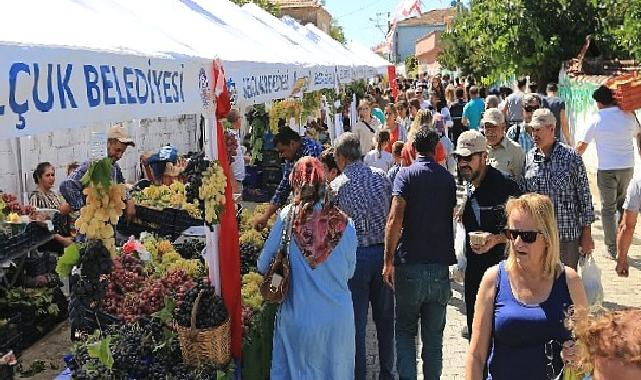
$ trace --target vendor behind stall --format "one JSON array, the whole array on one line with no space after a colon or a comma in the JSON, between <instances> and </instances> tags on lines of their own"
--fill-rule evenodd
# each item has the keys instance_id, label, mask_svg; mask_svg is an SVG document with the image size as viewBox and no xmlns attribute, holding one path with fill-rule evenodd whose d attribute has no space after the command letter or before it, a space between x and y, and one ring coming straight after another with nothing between
<instances>
[{"instance_id":1,"label":"vendor behind stall","mask_svg":"<svg viewBox=\"0 0 641 380\"><path fill-rule=\"evenodd\" d=\"M40 162L33 173L33 179L38 188L30 194L29 203L33 208L42 209L58 210L59 214L54 217L55 234L52 241L40 247L41 251L52 252L62 254L64 248L73 243L73 239L70 233L70 223L69 214L71 210L70 206L57 194L52 189L55 182L55 168L48 162Z\"/></svg>"},{"instance_id":2,"label":"vendor behind stall","mask_svg":"<svg viewBox=\"0 0 641 380\"><path fill-rule=\"evenodd\" d=\"M107 149L107 156L113 161L112 177L112 181L121 184L125 183L124 177L121 169L117 162L121 159L128 146L135 146L134 142L128 135L125 129L117 125L111 127L108 132ZM69 204L73 210L78 210L83 207L85 203L85 199L82 192L83 188L81 181L91 164L91 161L86 161L71 174L68 179L62 182L60 186L60 191L62 195ZM126 204L127 202L126 214L128 219L132 218L135 214L135 205L132 199L127 195Z\"/></svg>"}]
</instances>

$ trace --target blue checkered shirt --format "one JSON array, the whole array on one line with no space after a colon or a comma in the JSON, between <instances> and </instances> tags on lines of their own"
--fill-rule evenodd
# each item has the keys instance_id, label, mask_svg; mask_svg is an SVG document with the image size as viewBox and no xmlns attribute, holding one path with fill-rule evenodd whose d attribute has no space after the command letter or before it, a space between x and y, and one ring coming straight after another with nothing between
<instances>
[{"instance_id":1,"label":"blue checkered shirt","mask_svg":"<svg viewBox=\"0 0 641 380\"><path fill-rule=\"evenodd\" d=\"M556 142L549 159L536 147L527 153L524 176L520 183L521 188L523 192L532 192L549 196L553 201L559 232L560 240L564 242L573 241L580 238L583 227L591 225L595 220L595 215L586 170L582 159L573 149L562 143Z\"/></svg>"},{"instance_id":2,"label":"blue checkered shirt","mask_svg":"<svg viewBox=\"0 0 641 380\"><path fill-rule=\"evenodd\" d=\"M354 222L360 248L384 243L385 227L391 204L392 185L387 176L382 170L366 166L361 160L350 164L345 167L342 174L331 183L332 190L335 194L336 205L348 215Z\"/></svg>"},{"instance_id":3,"label":"blue checkered shirt","mask_svg":"<svg viewBox=\"0 0 641 380\"><path fill-rule=\"evenodd\" d=\"M518 143L524 151L526 153L527 153L534 148L534 141L531 135L527 131L524 123L522 122L516 124L509 128L506 134L507 138L513 141L516 135L517 129L521 129L518 139Z\"/></svg>"},{"instance_id":4,"label":"blue checkered shirt","mask_svg":"<svg viewBox=\"0 0 641 380\"><path fill-rule=\"evenodd\" d=\"M285 205L291 191L289 180L289 176L296 162L301 158L305 156L319 157L321 153L322 149L319 143L307 137L301 137L301 146L297 152L293 161L286 161L283 168L283 176L272 198L271 203L280 206Z\"/></svg>"},{"instance_id":5,"label":"blue checkered shirt","mask_svg":"<svg viewBox=\"0 0 641 380\"><path fill-rule=\"evenodd\" d=\"M85 199L83 193L83 185L81 184L81 180L93 162L89 161L85 162L71 173L69 177L61 183L59 187L60 193L73 210L78 210L85 205ZM112 182L120 184L124 184L125 180L120 167L118 163L114 163L112 170ZM126 199L129 199L129 194L126 194Z\"/></svg>"}]
</instances>

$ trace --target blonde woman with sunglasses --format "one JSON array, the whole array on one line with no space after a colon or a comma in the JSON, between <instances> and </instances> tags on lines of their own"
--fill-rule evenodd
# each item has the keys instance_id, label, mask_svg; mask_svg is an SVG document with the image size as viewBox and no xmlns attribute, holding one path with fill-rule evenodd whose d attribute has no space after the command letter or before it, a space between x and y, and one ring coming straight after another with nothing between
<instances>
[{"instance_id":1,"label":"blonde woman with sunglasses","mask_svg":"<svg viewBox=\"0 0 641 380\"><path fill-rule=\"evenodd\" d=\"M571 306L581 311L587 307L587 298L581 281L574 269L564 266L560 260L558 231L551 200L546 196L535 194L527 194L515 199L509 200L506 205L507 225L504 232L508 241L508 257L498 265L487 270L482 280L476 302L472 336L466 362L466 380L483 380L484 370L488 371L487 379L497 380L512 379L527 380L556 379L561 373L563 366L561 355L562 346L571 340L571 334L563 323Z\"/></svg>"}]
</instances>

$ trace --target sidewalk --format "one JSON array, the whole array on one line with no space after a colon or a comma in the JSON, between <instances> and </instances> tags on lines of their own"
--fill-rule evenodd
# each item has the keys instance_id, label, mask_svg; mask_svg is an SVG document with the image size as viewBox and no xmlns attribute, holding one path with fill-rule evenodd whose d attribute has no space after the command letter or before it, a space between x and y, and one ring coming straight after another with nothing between
<instances>
[{"instance_id":1,"label":"sidewalk","mask_svg":"<svg viewBox=\"0 0 641 380\"><path fill-rule=\"evenodd\" d=\"M625 307L641 307L641 223L638 224L629 254L630 266L630 274L628 278L621 278L617 276L614 270L616 262L603 256L608 252L603 243L603 230L599 219L592 226L592 232L596 247L594 254L597 264L602 271L602 280L604 291L604 307L608 309L619 309ZM466 326L465 307L463 300L463 285L452 282L452 297L447 308L447 322L444 334L443 361L443 368L442 379L453 380L464 379L465 363L468 341L461 336L462 327ZM378 379L378 356L376 340L376 332L373 322L370 317L367 334L368 366L368 379ZM596 185L596 175L590 175L590 184L597 216L600 215L600 202ZM420 342L417 342L417 351L418 379L423 379L420 357Z\"/></svg>"}]
</instances>

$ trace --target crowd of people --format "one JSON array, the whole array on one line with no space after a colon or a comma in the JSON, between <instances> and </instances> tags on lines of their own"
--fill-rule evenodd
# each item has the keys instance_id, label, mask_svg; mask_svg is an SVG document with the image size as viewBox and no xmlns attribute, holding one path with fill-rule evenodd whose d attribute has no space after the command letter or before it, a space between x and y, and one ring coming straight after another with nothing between
<instances>
[{"instance_id":1,"label":"crowd of people","mask_svg":"<svg viewBox=\"0 0 641 380\"><path fill-rule=\"evenodd\" d=\"M291 239L290 255L293 283L276 319L272 379L366 379L366 328L370 306L376 327L381 379L416 379L416 338L420 330L424 379L440 379L443 365L443 332L447 323L446 308L451 295L449 267L457 262L454 244L456 223L465 227L465 295L467 327L462 333L470 341L465 379L556 379L566 367L593 374L593 379L641 379L640 335L622 337L615 332L639 328L640 320L620 313L589 317L587 296L577 271L579 258L593 253L592 226L596 218L582 154L590 143L595 142L599 160L598 181L606 246L620 276L628 276L628 254L637 215L641 208L641 181L631 181L635 156L633 139L641 137L641 126L633 115L618 109L611 90L602 86L592 94L599 111L588 126L577 126L576 143L570 133L565 108L555 83L548 83L546 96L528 91L526 80L519 80L514 90L477 87L471 77L461 81L444 76L424 76L415 81L398 78L399 96L394 100L390 90L374 87L358 104L358 119L323 152L319 144L284 127L275 137L276 148L286 161L285 174L266 214L254 220L256 228L263 228L270 216L282 208L259 260L259 268L264 272L275 252L291 206L295 225L307 232ZM609 336L618 336L608 347L593 347ZM604 321L620 321L614 328Z\"/></svg>"}]
</instances>

